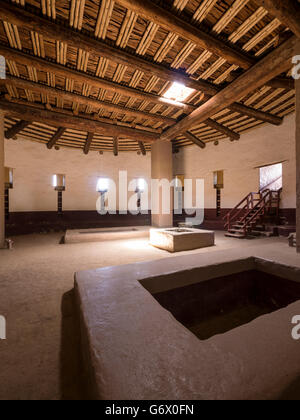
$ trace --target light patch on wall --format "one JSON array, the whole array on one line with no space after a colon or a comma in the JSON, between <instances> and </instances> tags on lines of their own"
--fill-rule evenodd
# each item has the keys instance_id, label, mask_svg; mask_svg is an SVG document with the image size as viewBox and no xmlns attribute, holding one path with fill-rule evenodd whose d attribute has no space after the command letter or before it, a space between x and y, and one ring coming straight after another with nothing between
<instances>
[{"instance_id":1,"label":"light patch on wall","mask_svg":"<svg viewBox=\"0 0 300 420\"><path fill-rule=\"evenodd\" d=\"M277 191L282 188L283 184L283 178L282 180L283 170L282 163L271 165L260 168L260 190L264 190L267 189L275 191Z\"/></svg>"},{"instance_id":2,"label":"light patch on wall","mask_svg":"<svg viewBox=\"0 0 300 420\"><path fill-rule=\"evenodd\" d=\"M195 92L195 90L187 87L182 84L175 82L171 85L171 86L166 92L163 96L166 100L167 99L173 100L179 102L183 102L190 96Z\"/></svg>"},{"instance_id":3,"label":"light patch on wall","mask_svg":"<svg viewBox=\"0 0 300 420\"><path fill-rule=\"evenodd\" d=\"M145 179L141 178L140 177L137 181L137 190L140 192L144 192L145 190L146 184Z\"/></svg>"},{"instance_id":4,"label":"light patch on wall","mask_svg":"<svg viewBox=\"0 0 300 420\"><path fill-rule=\"evenodd\" d=\"M61 191L65 190L65 185L66 187L65 180L65 175L61 174L54 174L52 178L52 186L53 186L55 190L61 190Z\"/></svg>"},{"instance_id":5,"label":"light patch on wall","mask_svg":"<svg viewBox=\"0 0 300 420\"><path fill-rule=\"evenodd\" d=\"M107 192L109 188L109 179L107 178L99 178L97 184L97 192L102 192L100 193Z\"/></svg>"}]
</instances>

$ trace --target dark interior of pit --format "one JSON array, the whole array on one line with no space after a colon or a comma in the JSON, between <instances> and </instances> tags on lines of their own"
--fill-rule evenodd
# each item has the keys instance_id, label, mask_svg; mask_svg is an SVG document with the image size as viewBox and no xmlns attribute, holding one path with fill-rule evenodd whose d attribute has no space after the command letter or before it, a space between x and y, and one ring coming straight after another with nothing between
<instances>
[{"instance_id":1,"label":"dark interior of pit","mask_svg":"<svg viewBox=\"0 0 300 420\"><path fill-rule=\"evenodd\" d=\"M276 311L300 299L300 283L282 278L262 272L253 270L214 279L160 293L153 294L154 298L166 309L172 313L174 317L200 339L205 340L217 334L221 334L249 322L262 315Z\"/></svg>"}]
</instances>

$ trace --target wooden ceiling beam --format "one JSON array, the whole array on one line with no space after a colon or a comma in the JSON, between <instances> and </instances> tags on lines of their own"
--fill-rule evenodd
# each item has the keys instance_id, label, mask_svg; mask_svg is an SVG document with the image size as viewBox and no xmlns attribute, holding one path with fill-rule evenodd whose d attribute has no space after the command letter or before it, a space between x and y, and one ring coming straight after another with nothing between
<instances>
[{"instance_id":1,"label":"wooden ceiling beam","mask_svg":"<svg viewBox=\"0 0 300 420\"><path fill-rule=\"evenodd\" d=\"M290 69L291 65L291 58L293 57L297 41L297 37L293 36L274 51L268 55L224 89L210 99L196 110L172 127L167 130L161 135L161 139L166 140L171 140L177 137L179 133L183 133L188 129L203 122L234 103L268 82L278 75Z\"/></svg>"},{"instance_id":2,"label":"wooden ceiling beam","mask_svg":"<svg viewBox=\"0 0 300 420\"><path fill-rule=\"evenodd\" d=\"M55 134L52 137L47 144L47 148L50 149L52 149L65 132L67 130L63 127L59 127Z\"/></svg>"},{"instance_id":3,"label":"wooden ceiling beam","mask_svg":"<svg viewBox=\"0 0 300 420\"><path fill-rule=\"evenodd\" d=\"M86 83L100 89L100 88L109 90L115 93L118 93L127 97L135 97L136 99L149 101L149 102L162 105L171 105L181 109L184 113L188 114L196 109L194 106L181 104L171 103L156 95L139 91L135 89L124 86L86 74L80 72L43 59L20 52L4 46L0 44L0 55L4 56L8 59L14 60L18 63L28 66L34 66L37 70L45 72L51 72L64 78L75 80L80 83ZM267 112L263 114L259 111L252 108L251 117L265 121L269 120ZM243 114L245 111L241 104L235 102L233 111ZM219 88L215 86L211 87L207 90L209 97L219 92ZM46 86L38 85L40 89L46 89ZM33 82L24 81L24 86L29 84ZM169 121L168 125L173 125L173 121ZM66 92L65 95L67 95L71 98L71 94ZM2 80L1 83L5 84L6 80ZM105 107L111 106L116 106L111 104L110 104ZM156 119L155 114L153 114L153 118ZM250 111L249 106L246 112ZM90 100L87 97L85 101ZM77 99L78 95L74 94ZM35 83L33 87L37 87ZM57 89L48 87L55 90ZM231 106L228 107L230 110Z\"/></svg>"},{"instance_id":4,"label":"wooden ceiling beam","mask_svg":"<svg viewBox=\"0 0 300 420\"><path fill-rule=\"evenodd\" d=\"M231 130L227 127L221 124L210 118L205 121L205 124L214 129L224 134L228 137L233 140L239 140L241 135Z\"/></svg>"},{"instance_id":5,"label":"wooden ceiling beam","mask_svg":"<svg viewBox=\"0 0 300 420\"><path fill-rule=\"evenodd\" d=\"M267 86L269 86L273 88L280 88L288 90L292 90L295 89L295 81L293 78L289 77L277 77L267 82Z\"/></svg>"},{"instance_id":6,"label":"wooden ceiling beam","mask_svg":"<svg viewBox=\"0 0 300 420\"><path fill-rule=\"evenodd\" d=\"M93 141L94 133L90 132L88 132L86 142L84 146L84 154L88 155L87 154L89 153L92 142Z\"/></svg>"},{"instance_id":7,"label":"wooden ceiling beam","mask_svg":"<svg viewBox=\"0 0 300 420\"><path fill-rule=\"evenodd\" d=\"M236 64L245 69L248 69L255 62L253 58L240 51L231 44L223 42L180 18L164 8L158 6L151 1L147 0L118 0L118 3L128 9L133 11L146 20L151 21L157 24L180 37L193 42L198 46L211 52L231 63Z\"/></svg>"},{"instance_id":8,"label":"wooden ceiling beam","mask_svg":"<svg viewBox=\"0 0 300 420\"><path fill-rule=\"evenodd\" d=\"M187 139L191 141L198 146L203 149L206 147L206 143L201 140L197 137L188 131L187 131L182 134L187 138Z\"/></svg>"},{"instance_id":9,"label":"wooden ceiling beam","mask_svg":"<svg viewBox=\"0 0 300 420\"><path fill-rule=\"evenodd\" d=\"M119 142L118 137L114 137L113 140L113 148L114 156L118 156L119 152Z\"/></svg>"},{"instance_id":10,"label":"wooden ceiling beam","mask_svg":"<svg viewBox=\"0 0 300 420\"><path fill-rule=\"evenodd\" d=\"M138 143L140 150L143 156L144 155L145 157L146 153L146 149L145 146L143 142L139 141Z\"/></svg>"},{"instance_id":11,"label":"wooden ceiling beam","mask_svg":"<svg viewBox=\"0 0 300 420\"><path fill-rule=\"evenodd\" d=\"M7 139L11 139L31 124L31 122L29 121L21 120L5 132L5 138Z\"/></svg>"},{"instance_id":12,"label":"wooden ceiling beam","mask_svg":"<svg viewBox=\"0 0 300 420\"><path fill-rule=\"evenodd\" d=\"M99 81L100 79L84 74L75 70L68 69L60 65L35 57L30 56L25 54L0 45L0 53L11 59L15 59L18 62L25 65L34 65L38 70L46 72L49 71L66 78L72 78L78 82L87 83L99 88L114 89L114 93L121 93L125 96L131 97L132 96L140 99L159 104L166 104L160 97L115 84L107 81ZM112 104L103 103L95 99L85 97L68 92L64 92L58 89L43 85L37 83L7 75L7 80L0 80L0 85L6 85L8 80L17 87L22 88L26 87L47 94L49 93L54 94L58 93L66 99L73 100L78 100L78 102L93 106L100 104L104 107L114 112L122 111L126 109L127 115L140 116L155 120L165 122L169 125L174 125L174 119L140 111L131 110ZM275 119L278 126L279 117L274 117L267 113L263 113L253 108L245 107L242 104L236 103L229 107L232 111L247 115L251 112L251 117L267 122L271 122ZM186 113L190 113L197 108L186 104L182 109ZM219 92L218 88L214 87L215 94Z\"/></svg>"},{"instance_id":13,"label":"wooden ceiling beam","mask_svg":"<svg viewBox=\"0 0 300 420\"><path fill-rule=\"evenodd\" d=\"M21 89L28 89L36 92L54 96L62 99L92 107L98 109L104 109L110 112L114 112L127 115L136 118L141 118L164 123L171 125L175 124L177 120L167 117L124 107L92 98L69 92L38 83L8 75L7 75L6 79L0 79L0 87L9 84Z\"/></svg>"},{"instance_id":14,"label":"wooden ceiling beam","mask_svg":"<svg viewBox=\"0 0 300 420\"><path fill-rule=\"evenodd\" d=\"M213 84L203 80L196 80L180 72L152 62L128 52L112 46L90 37L80 32L73 30L66 25L61 25L32 13L19 7L0 0L0 19L8 21L29 30L38 32L46 37L68 43L69 46L86 50L98 57L100 56L120 64L138 69L148 74L154 75L164 80L182 83L186 86L213 96L218 90ZM248 68L257 62L254 58L247 57L248 64L241 68ZM131 1L125 1L128 7L133 6ZM166 12L160 9L164 17ZM139 5L145 6L144 0ZM184 28L188 24L184 21ZM222 41L216 40L221 45ZM151 4L151 7L158 7ZM223 46L220 50L223 51ZM172 14L172 21L174 17Z\"/></svg>"},{"instance_id":15,"label":"wooden ceiling beam","mask_svg":"<svg viewBox=\"0 0 300 420\"><path fill-rule=\"evenodd\" d=\"M51 38L65 42L70 46L88 51L97 57L101 56L115 62L129 67L133 67L150 75L154 75L164 80L177 82L185 84L185 86L213 95L216 94L214 85L204 80L194 80L181 72L147 60L128 52L104 43L72 29L65 25L60 25L22 9L20 7L9 4L5 2L5 8L1 8L2 1L0 0L0 19L6 20L16 25L25 28L30 31L36 31L42 34L47 38ZM248 68L257 61L252 58L247 67Z\"/></svg>"},{"instance_id":16,"label":"wooden ceiling beam","mask_svg":"<svg viewBox=\"0 0 300 420\"><path fill-rule=\"evenodd\" d=\"M32 122L38 122L57 127L63 127L81 131L99 133L106 136L116 136L139 141L152 142L157 141L159 137L157 134L145 131L99 121L89 118L84 118L80 116L74 116L67 113L57 112L41 109L35 106L30 106L18 103L14 103L1 99L0 102L0 108L4 111L5 115L9 115L19 119L25 119Z\"/></svg>"},{"instance_id":17,"label":"wooden ceiling beam","mask_svg":"<svg viewBox=\"0 0 300 420\"><path fill-rule=\"evenodd\" d=\"M272 114L252 108L237 102L235 103L234 103L229 107L231 111L237 112L243 115L246 115L252 118L254 118L262 121L268 123L279 126L283 123L283 119L282 118Z\"/></svg>"},{"instance_id":18,"label":"wooden ceiling beam","mask_svg":"<svg viewBox=\"0 0 300 420\"><path fill-rule=\"evenodd\" d=\"M169 101L157 95L142 91L122 85L81 72L52 62L48 60L33 56L10 48L2 45L0 45L0 55L4 56L7 59L13 60L22 65L35 67L38 71L49 72L63 78L67 78L75 81L78 83L86 83L96 88L109 90L114 93L122 95L129 98L135 98L144 101L148 101L151 103L162 105L173 106L176 108L181 109L186 113L190 112L195 108L190 106L172 101Z\"/></svg>"},{"instance_id":19,"label":"wooden ceiling beam","mask_svg":"<svg viewBox=\"0 0 300 420\"><path fill-rule=\"evenodd\" d=\"M171 105L181 109L186 114L190 113L196 109L194 106L175 103L170 103L159 96L147 93L111 82L106 80L102 80L96 77L91 76L46 60L41 59L9 48L4 46L0 45L0 54L4 56L8 59L14 60L19 63L28 66L34 66L37 70L45 72L51 72L61 77L75 80L80 83L86 83L98 88L103 88L128 97L135 97L136 99L149 101L149 102L162 105ZM221 90L216 86L209 84L209 89L202 89L211 97ZM282 87L286 88L295 86L290 82L283 81L284 86L278 86L278 78L274 79L274 80L278 87ZM242 106L238 109L240 104L236 103L234 112L239 112L243 114ZM254 108L252 116L255 118L260 119L259 115L255 116L255 110ZM5 79L0 82L5 84Z\"/></svg>"},{"instance_id":20,"label":"wooden ceiling beam","mask_svg":"<svg viewBox=\"0 0 300 420\"><path fill-rule=\"evenodd\" d=\"M38 15L41 9L36 8L36 14L30 12L25 9L0 0L0 19L11 23L29 31L35 31L49 38L65 42L70 46L76 48L80 48L98 56L99 55L120 63L122 59L122 64L131 65L132 59L131 54L123 54L118 50L113 48L109 49L105 44L86 35L80 32L72 30L68 25L59 23L60 19L57 19L57 23L46 19ZM255 63L255 59L240 51L232 44L226 43L203 31L183 20L173 14L149 1L143 0L119 0L118 3L127 8L134 11L147 20L155 23L187 40L194 42L198 46L226 59L230 63L236 64L245 69L247 69ZM141 65L140 70L145 71L147 67L145 61L141 59Z\"/></svg>"},{"instance_id":21,"label":"wooden ceiling beam","mask_svg":"<svg viewBox=\"0 0 300 420\"><path fill-rule=\"evenodd\" d=\"M255 0L257 5L261 6L269 12L275 17L277 18L284 24L291 29L292 32L300 38L300 3L296 0Z\"/></svg>"}]
</instances>

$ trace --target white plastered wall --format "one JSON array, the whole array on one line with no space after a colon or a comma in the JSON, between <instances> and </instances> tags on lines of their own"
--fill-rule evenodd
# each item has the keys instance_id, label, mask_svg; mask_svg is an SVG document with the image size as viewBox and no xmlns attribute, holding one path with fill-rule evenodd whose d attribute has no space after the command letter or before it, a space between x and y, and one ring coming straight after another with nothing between
<instances>
[{"instance_id":1,"label":"white plastered wall","mask_svg":"<svg viewBox=\"0 0 300 420\"><path fill-rule=\"evenodd\" d=\"M179 153L174 156L174 174L184 174L186 178L203 178L205 185L205 208L216 208L216 193L213 187L213 172L217 170L224 170L224 186L221 203L223 208L232 208L251 191L255 192L259 191L259 166L275 163L283 161L283 185L282 208L296 208L296 184L295 139L295 115L293 114L284 118L284 123L279 127L267 124L242 135L240 141L231 143L228 139L220 141L218 147L210 142L204 150L196 146L192 146L181 149Z\"/></svg>"},{"instance_id":2,"label":"white plastered wall","mask_svg":"<svg viewBox=\"0 0 300 420\"><path fill-rule=\"evenodd\" d=\"M66 174L66 190L63 194L63 204L64 210L95 210L96 202L98 195L96 191L97 178L102 176L113 179L118 187L118 180L119 170L128 170L128 180L135 178L145 178L148 183L151 176L151 154L137 156L137 152L121 152L116 158L111 152L104 152L104 156L94 151L85 156L81 150L62 148L58 151L46 149L45 145L20 138L16 140L5 140L5 165L14 168L14 188L10 193L10 210L18 212L23 211L56 211L56 194L52 186L52 174ZM173 155L174 174L184 174L186 178L203 178L205 183L205 208L215 208L216 202L216 195L213 185L213 172L217 170L224 170L224 190L222 190L222 208L232 208L246 195L251 191L257 191L259 187L259 171L257 167L283 161L283 208L296 208L296 187L295 174L296 170L295 155L295 115L293 114L285 118L283 125L278 127L267 124L242 135L239 142L231 142L227 139L220 141L219 147L210 142L204 150L194 146L184 148L177 154Z\"/></svg>"},{"instance_id":3,"label":"white plastered wall","mask_svg":"<svg viewBox=\"0 0 300 420\"><path fill-rule=\"evenodd\" d=\"M10 193L10 211L14 212L29 211L57 211L57 195L52 186L52 175L57 174L66 174L66 190L63 194L63 210L96 210L96 201L99 195L96 191L98 177L106 177L114 180L118 189L119 170L128 170L128 182L135 178L145 178L148 182L151 176L151 155L141 156L134 152L121 152L117 157L108 151L101 155L96 152L91 152L85 156L81 150L62 148L58 151L46 149L45 145L20 138L16 141L10 140L5 142L5 158L6 166L14 168L14 188ZM134 193L128 193L129 197Z\"/></svg>"}]
</instances>

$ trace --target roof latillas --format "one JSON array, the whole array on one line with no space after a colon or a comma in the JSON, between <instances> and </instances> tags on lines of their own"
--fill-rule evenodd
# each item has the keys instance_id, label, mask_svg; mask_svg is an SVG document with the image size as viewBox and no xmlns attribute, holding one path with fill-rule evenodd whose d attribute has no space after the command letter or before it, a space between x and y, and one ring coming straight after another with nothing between
<instances>
[{"instance_id":1,"label":"roof latillas","mask_svg":"<svg viewBox=\"0 0 300 420\"><path fill-rule=\"evenodd\" d=\"M185 115L189 115L217 94L292 36L284 11L275 9L270 0L266 1L267 11L260 1L238 0L225 1L221 0L169 0L165 8L159 8L152 0L102 0L96 3L85 0L72 0L66 3L53 0L0 0L0 54L6 56L8 79L0 82L0 88L5 97L0 100L10 104L10 112L6 119L6 128L11 129L18 124L18 134L49 145L81 148L86 152L97 150L109 150L119 153L126 150L135 150L144 153L151 147L151 141L170 129ZM274 122L295 110L295 95L290 78L290 66L276 83L255 88L243 98L213 115L211 119L192 126L188 135L179 131L171 140L179 147L192 144L192 136L205 143L240 134L267 121ZM184 104L168 103L161 98L175 80L195 91ZM35 110L38 120L25 124L17 111L19 106L24 107L25 114ZM62 122L64 115L68 122L67 127L50 124L54 112ZM297 18L299 10L295 10L291 24L293 31L297 31ZM72 116L81 124L76 128L71 122ZM41 121L40 115L47 115L46 121ZM93 133L89 129L90 124L96 129ZM123 135L116 136L118 128Z\"/></svg>"}]
</instances>

